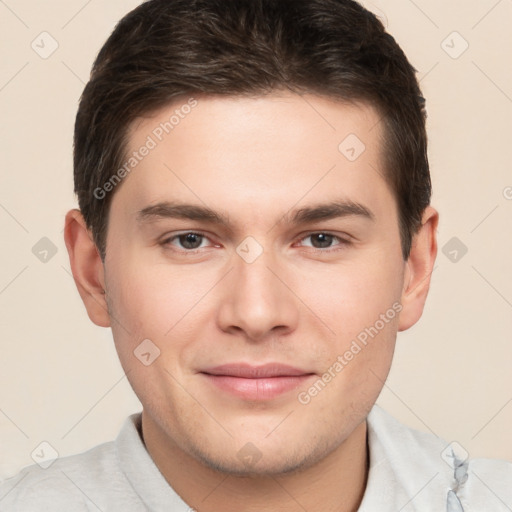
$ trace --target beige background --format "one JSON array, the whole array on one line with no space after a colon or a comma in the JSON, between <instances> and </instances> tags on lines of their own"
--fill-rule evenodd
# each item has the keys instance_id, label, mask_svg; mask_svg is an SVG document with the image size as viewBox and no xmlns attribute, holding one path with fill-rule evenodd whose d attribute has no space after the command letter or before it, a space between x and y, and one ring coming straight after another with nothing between
<instances>
[{"instance_id":1,"label":"beige background","mask_svg":"<svg viewBox=\"0 0 512 512\"><path fill-rule=\"evenodd\" d=\"M512 70L512 0L377 0L363 4L380 15L418 70L429 112L430 155L434 188L433 204L440 210L439 249L455 236L469 251L463 256L440 252L433 276L431 294L422 322L399 336L394 364L378 402L405 423L460 443L471 455L512 459L512 339ZM117 360L109 330L96 327L89 321L72 279L62 233L65 212L76 204L72 191L72 131L77 103L97 51L120 17L140 2L136 0L0 0L0 141L0 227L3 241L0 256L0 477L10 475L31 462L31 452L45 440L62 455L78 452L114 437L127 414L139 410L139 406ZM42 237L50 238L58 252L44 264L31 250ZM45 60L30 47L33 40L39 51L52 49L49 36L38 36L45 30L58 42L58 49Z\"/></svg>"}]
</instances>

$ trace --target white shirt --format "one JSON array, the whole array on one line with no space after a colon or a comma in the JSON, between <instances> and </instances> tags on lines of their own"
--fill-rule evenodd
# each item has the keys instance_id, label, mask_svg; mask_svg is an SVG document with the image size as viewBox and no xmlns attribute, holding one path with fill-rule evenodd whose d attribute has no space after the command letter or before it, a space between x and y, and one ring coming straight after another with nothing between
<instances>
[{"instance_id":1,"label":"white shirt","mask_svg":"<svg viewBox=\"0 0 512 512\"><path fill-rule=\"evenodd\" d=\"M512 462L484 459L461 460L445 441L430 434L412 429L400 423L376 404L367 417L370 464L367 486L358 512L512 512ZM26 467L18 475L0 483L0 512L99 512L136 512L143 511L192 512L191 508L177 495L161 474L148 453L140 436L141 414L137 413L127 418L116 440L98 446L84 453L58 459L45 470L37 465Z\"/></svg>"}]
</instances>

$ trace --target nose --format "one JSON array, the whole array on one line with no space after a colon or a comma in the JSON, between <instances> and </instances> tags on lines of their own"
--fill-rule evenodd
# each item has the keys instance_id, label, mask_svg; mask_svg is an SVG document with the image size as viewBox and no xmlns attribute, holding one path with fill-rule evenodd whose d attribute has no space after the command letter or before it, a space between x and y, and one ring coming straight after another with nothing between
<instances>
[{"instance_id":1,"label":"nose","mask_svg":"<svg viewBox=\"0 0 512 512\"><path fill-rule=\"evenodd\" d=\"M219 326L223 331L244 336L248 341L259 342L281 335L288 334L296 329L299 318L298 300L292 291L294 287L287 284L292 280L284 269L264 251L256 260L250 263L235 254L233 260L235 266L224 281L220 306L217 311L217 321Z\"/></svg>"}]
</instances>

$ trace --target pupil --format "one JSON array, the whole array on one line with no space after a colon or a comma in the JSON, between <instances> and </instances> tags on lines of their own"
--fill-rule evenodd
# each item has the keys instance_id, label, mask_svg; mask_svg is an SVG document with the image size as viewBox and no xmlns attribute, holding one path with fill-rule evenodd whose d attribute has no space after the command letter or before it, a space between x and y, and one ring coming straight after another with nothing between
<instances>
[{"instance_id":1,"label":"pupil","mask_svg":"<svg viewBox=\"0 0 512 512\"><path fill-rule=\"evenodd\" d=\"M332 241L332 235L321 233L322 234L317 234L312 236L313 246L316 247L329 247ZM319 243L318 244L314 244L315 236Z\"/></svg>"},{"instance_id":2,"label":"pupil","mask_svg":"<svg viewBox=\"0 0 512 512\"><path fill-rule=\"evenodd\" d=\"M200 235L195 234L191 233L188 233L188 234L180 236L180 241L185 248L192 249L199 247L201 243L201 239Z\"/></svg>"}]
</instances>

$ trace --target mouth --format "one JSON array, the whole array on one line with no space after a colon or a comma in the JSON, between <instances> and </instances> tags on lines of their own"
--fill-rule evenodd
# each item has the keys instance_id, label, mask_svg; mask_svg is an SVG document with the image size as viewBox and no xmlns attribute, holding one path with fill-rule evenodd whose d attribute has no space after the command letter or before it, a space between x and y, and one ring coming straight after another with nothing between
<instances>
[{"instance_id":1,"label":"mouth","mask_svg":"<svg viewBox=\"0 0 512 512\"><path fill-rule=\"evenodd\" d=\"M255 366L245 363L235 363L222 365L206 369L200 372L210 384L221 390L246 400L259 401L270 400L293 390L302 385L315 374L311 372L279 363L270 363L259 366Z\"/></svg>"}]
</instances>

